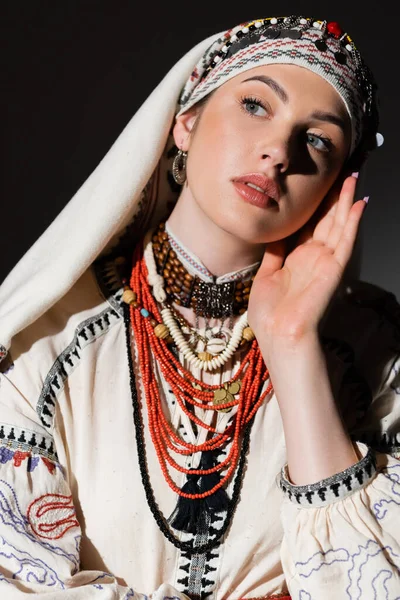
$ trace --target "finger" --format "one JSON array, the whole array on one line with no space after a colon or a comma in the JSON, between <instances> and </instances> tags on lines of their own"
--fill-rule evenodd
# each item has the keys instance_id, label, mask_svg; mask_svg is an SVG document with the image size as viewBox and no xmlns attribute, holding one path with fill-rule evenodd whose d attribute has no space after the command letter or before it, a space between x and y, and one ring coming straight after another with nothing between
<instances>
[{"instance_id":1,"label":"finger","mask_svg":"<svg viewBox=\"0 0 400 600\"><path fill-rule=\"evenodd\" d=\"M340 239L337 244L335 249L334 254L338 262L344 269L350 259L353 250L357 235L361 218L366 207L366 203L363 199L353 204L348 217Z\"/></svg>"},{"instance_id":2,"label":"finger","mask_svg":"<svg viewBox=\"0 0 400 600\"><path fill-rule=\"evenodd\" d=\"M335 213L336 213L342 187L342 182L336 182L315 214L316 222L314 233L314 239L321 242L326 243L327 240L334 222Z\"/></svg>"},{"instance_id":3,"label":"finger","mask_svg":"<svg viewBox=\"0 0 400 600\"><path fill-rule=\"evenodd\" d=\"M338 181L332 189L327 198L327 203L324 215L321 219L316 228L314 238L334 250L340 237L347 219L348 214L353 203L356 181L355 177L348 177L342 182Z\"/></svg>"},{"instance_id":4,"label":"finger","mask_svg":"<svg viewBox=\"0 0 400 600\"><path fill-rule=\"evenodd\" d=\"M339 195L339 188L332 188L316 210L302 228L298 232L298 245L306 243L313 240L324 241L328 236L331 225L332 218L336 209L336 205Z\"/></svg>"},{"instance_id":5,"label":"finger","mask_svg":"<svg viewBox=\"0 0 400 600\"><path fill-rule=\"evenodd\" d=\"M282 267L286 254L286 248L287 244L285 239L281 239L267 244L265 250L263 258L259 269L260 275L269 275Z\"/></svg>"},{"instance_id":6,"label":"finger","mask_svg":"<svg viewBox=\"0 0 400 600\"><path fill-rule=\"evenodd\" d=\"M313 236L314 240L325 243L327 243L332 228L334 223L337 206L339 198L338 194L334 200L332 196L326 203L324 212L320 214L316 223Z\"/></svg>"},{"instance_id":7,"label":"finger","mask_svg":"<svg viewBox=\"0 0 400 600\"><path fill-rule=\"evenodd\" d=\"M357 181L355 177L348 177L344 182L335 213L327 241L327 245L334 251L339 241L346 226L349 215L354 202L354 198Z\"/></svg>"}]
</instances>

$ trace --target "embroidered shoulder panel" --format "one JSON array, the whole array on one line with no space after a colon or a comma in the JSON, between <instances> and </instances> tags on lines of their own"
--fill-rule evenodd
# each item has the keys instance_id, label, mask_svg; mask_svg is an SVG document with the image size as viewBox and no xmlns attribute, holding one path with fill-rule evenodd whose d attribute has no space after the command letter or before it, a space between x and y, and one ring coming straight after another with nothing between
<instances>
[{"instance_id":1,"label":"embroidered shoulder panel","mask_svg":"<svg viewBox=\"0 0 400 600\"><path fill-rule=\"evenodd\" d=\"M37 403L36 409L42 424L48 429L52 428L54 419L56 402L64 387L65 383L69 376L79 365L85 348L101 336L105 335L115 324L119 322L123 314L122 301L122 289L115 275L115 268L112 261L98 261L93 266L99 286L110 306L99 313L85 320L76 327L72 341L56 359L45 379L43 387Z\"/></svg>"}]
</instances>

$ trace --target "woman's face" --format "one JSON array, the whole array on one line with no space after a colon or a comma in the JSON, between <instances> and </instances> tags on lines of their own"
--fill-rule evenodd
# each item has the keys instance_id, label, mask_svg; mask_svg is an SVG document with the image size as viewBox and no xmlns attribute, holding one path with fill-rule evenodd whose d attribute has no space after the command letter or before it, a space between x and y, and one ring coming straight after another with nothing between
<instances>
[{"instance_id":1,"label":"woman's face","mask_svg":"<svg viewBox=\"0 0 400 600\"><path fill-rule=\"evenodd\" d=\"M229 80L214 92L201 110L196 126L191 133L199 111L196 106L177 118L174 128L174 136L177 146L188 151L187 170L187 184L182 191L183 196L190 196L207 217L224 230L252 243L263 243L287 237L307 222L340 174L350 148L350 121L342 100L333 87L320 76L306 69L293 65L270 65L256 67ZM255 191L244 182L249 174L258 174L268 179L254 179L274 200L266 198L263 207L249 202L244 198ZM237 178L242 178L242 184L236 182Z\"/></svg>"}]
</instances>

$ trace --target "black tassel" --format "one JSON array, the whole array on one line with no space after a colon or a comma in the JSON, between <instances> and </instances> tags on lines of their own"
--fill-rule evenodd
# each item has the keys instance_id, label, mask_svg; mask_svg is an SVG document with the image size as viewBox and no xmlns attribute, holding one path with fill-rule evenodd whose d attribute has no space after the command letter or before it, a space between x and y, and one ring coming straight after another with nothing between
<instances>
[{"instance_id":1,"label":"black tassel","mask_svg":"<svg viewBox=\"0 0 400 600\"><path fill-rule=\"evenodd\" d=\"M210 520L210 513L215 512L215 513L227 511L230 503L229 498L225 490L221 487L211 495L203 499L188 499L179 495L177 505L168 520L172 527L180 531L194 534L206 531ZM190 494L201 494L211 489L220 482L220 474L217 472L205 476L193 475L188 474L187 479L182 488L182 492ZM215 451L207 451L202 453L201 460L198 469L205 470L211 469L217 462Z\"/></svg>"},{"instance_id":2,"label":"black tassel","mask_svg":"<svg viewBox=\"0 0 400 600\"><path fill-rule=\"evenodd\" d=\"M203 499L190 499L180 496L179 496L177 504L173 512L168 520L172 527L180 531L184 531L188 533L196 533L198 530L199 520L202 509ZM193 475L187 474L187 480L180 491L189 494L199 494L200 490L198 485L199 475Z\"/></svg>"},{"instance_id":3,"label":"black tassel","mask_svg":"<svg viewBox=\"0 0 400 600\"><path fill-rule=\"evenodd\" d=\"M226 511L228 509L230 501L225 489L222 486L211 495L206 497L205 501L208 511L217 513ZM219 471L202 477L200 483L200 493L203 493L211 489L221 481ZM217 464L216 451L206 451L202 453L201 463L200 461L199 469L208 470L212 468Z\"/></svg>"}]
</instances>

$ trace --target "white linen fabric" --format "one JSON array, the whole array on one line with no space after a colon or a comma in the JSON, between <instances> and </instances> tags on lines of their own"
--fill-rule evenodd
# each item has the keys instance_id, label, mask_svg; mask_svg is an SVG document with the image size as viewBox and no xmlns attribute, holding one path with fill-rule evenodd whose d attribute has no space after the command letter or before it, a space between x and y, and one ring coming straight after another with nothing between
<instances>
[{"instance_id":1,"label":"white linen fabric","mask_svg":"<svg viewBox=\"0 0 400 600\"><path fill-rule=\"evenodd\" d=\"M395 598L400 589L400 553L399 416L400 372L398 305L392 295L370 284L356 282L342 291L326 319L322 336L334 390L361 461L351 469L347 496L335 495L322 490L349 477L349 472L312 486L319 502L306 505L279 488L279 474L286 461L284 434L276 397L271 393L257 413L253 426L241 497L229 531L220 546L205 555L189 556L175 548L160 532L146 501L138 466L120 285L113 260L108 255L99 258L58 302L14 338L10 354L3 363L0 378L0 596L8 598L84 599L171 598L249 599L288 592L296 599ZM142 403L147 459L151 484L161 512L168 518L177 500L163 478L147 429L145 401L134 338L132 348L138 393ZM165 412L178 431L189 439L193 434L165 381L159 381ZM232 358L223 374L194 373L197 378L207 377L216 384L230 377L240 363L240 352ZM370 447L376 448L376 468L360 477L360 466ZM215 515L207 536L212 536L221 526L224 515ZM230 415L220 414L219 425L223 430ZM174 532L183 539L192 540L195 536Z\"/></svg>"}]
</instances>

